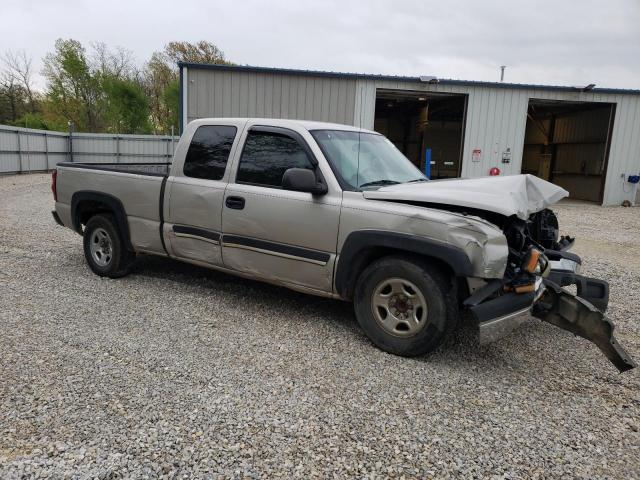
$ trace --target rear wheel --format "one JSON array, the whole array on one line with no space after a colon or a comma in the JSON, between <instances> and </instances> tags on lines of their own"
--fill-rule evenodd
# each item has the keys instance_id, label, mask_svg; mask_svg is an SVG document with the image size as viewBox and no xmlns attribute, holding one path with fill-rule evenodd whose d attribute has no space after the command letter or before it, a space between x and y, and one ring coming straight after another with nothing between
<instances>
[{"instance_id":1,"label":"rear wheel","mask_svg":"<svg viewBox=\"0 0 640 480\"><path fill-rule=\"evenodd\" d=\"M439 346L456 324L457 314L449 280L440 271L421 259L394 255L376 261L367 267L359 277L354 297L354 303L357 319L364 332L376 346L390 353L405 356L413 356L430 352Z\"/></svg>"},{"instance_id":2,"label":"rear wheel","mask_svg":"<svg viewBox=\"0 0 640 480\"><path fill-rule=\"evenodd\" d=\"M113 216L106 214L101 214L90 218L85 227L83 237L84 254L88 264L92 271L98 275L113 278L121 277L128 274L134 259L134 254L125 249L120 233L117 228Z\"/></svg>"}]
</instances>

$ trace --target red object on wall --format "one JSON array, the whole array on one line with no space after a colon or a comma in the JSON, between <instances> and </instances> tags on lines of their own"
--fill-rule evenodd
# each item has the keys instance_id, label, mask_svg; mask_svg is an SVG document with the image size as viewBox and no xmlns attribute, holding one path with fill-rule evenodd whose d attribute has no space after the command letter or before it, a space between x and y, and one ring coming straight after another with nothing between
<instances>
[{"instance_id":1,"label":"red object on wall","mask_svg":"<svg viewBox=\"0 0 640 480\"><path fill-rule=\"evenodd\" d=\"M501 172L499 168L495 167L494 167L490 169L489 174L489 175L494 176L500 175Z\"/></svg>"}]
</instances>

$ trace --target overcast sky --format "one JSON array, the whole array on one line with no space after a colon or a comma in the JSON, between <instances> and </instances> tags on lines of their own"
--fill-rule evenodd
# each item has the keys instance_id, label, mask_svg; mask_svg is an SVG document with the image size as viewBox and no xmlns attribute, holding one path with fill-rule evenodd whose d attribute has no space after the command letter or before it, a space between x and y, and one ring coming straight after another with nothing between
<instances>
[{"instance_id":1,"label":"overcast sky","mask_svg":"<svg viewBox=\"0 0 640 480\"><path fill-rule=\"evenodd\" d=\"M232 62L241 64L334 71L407 75L433 75L443 78L495 81L499 79L499 65L508 65L505 80L510 82L571 85L595 83L601 87L640 88L640 0L467 1L457 0L434 1L422 0L369 1L299 0L265 2L234 0L207 1L65 0L0 0L0 51L25 49L40 69L42 56L52 50L56 38L74 38L88 46L92 42L104 42L111 46L122 46L133 51L137 62L142 65L154 50L173 40L208 40L218 45Z\"/></svg>"}]
</instances>

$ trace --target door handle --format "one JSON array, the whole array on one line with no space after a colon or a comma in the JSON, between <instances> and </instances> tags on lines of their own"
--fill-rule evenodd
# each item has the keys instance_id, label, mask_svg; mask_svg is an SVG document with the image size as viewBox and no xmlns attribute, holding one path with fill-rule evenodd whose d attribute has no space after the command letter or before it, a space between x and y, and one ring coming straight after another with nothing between
<instances>
[{"instance_id":1,"label":"door handle","mask_svg":"<svg viewBox=\"0 0 640 480\"><path fill-rule=\"evenodd\" d=\"M228 208L234 209L241 210L244 208L245 204L245 199L242 197L234 196L230 196L226 198L225 203Z\"/></svg>"}]
</instances>

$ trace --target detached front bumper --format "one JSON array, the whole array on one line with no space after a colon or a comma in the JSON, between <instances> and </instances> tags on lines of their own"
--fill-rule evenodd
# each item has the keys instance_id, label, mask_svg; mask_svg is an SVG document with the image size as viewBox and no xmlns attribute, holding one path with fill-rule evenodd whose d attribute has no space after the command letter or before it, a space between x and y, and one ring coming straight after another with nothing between
<instances>
[{"instance_id":1,"label":"detached front bumper","mask_svg":"<svg viewBox=\"0 0 640 480\"><path fill-rule=\"evenodd\" d=\"M541 278L539 278L534 292L524 293L506 293L495 298L472 305L467 303L478 324L479 343L483 345L497 340L507 335L531 317L532 307L543 293L545 288ZM502 286L501 282L493 286L496 293Z\"/></svg>"},{"instance_id":2,"label":"detached front bumper","mask_svg":"<svg viewBox=\"0 0 640 480\"><path fill-rule=\"evenodd\" d=\"M609 297L609 287L606 281L585 277L579 274L581 261L577 255L572 254L568 255L563 252L560 259L551 261L551 271L547 278L538 277L533 292L519 294L515 293L500 294L503 284L499 281L491 282L468 298L465 303L477 320L480 344L490 343L505 336L533 316L588 340L595 344L616 367L621 372L635 368L636 364L630 356L618 343L613 335L614 325L605 315ZM575 295L562 287L576 285L577 295Z\"/></svg>"}]
</instances>

